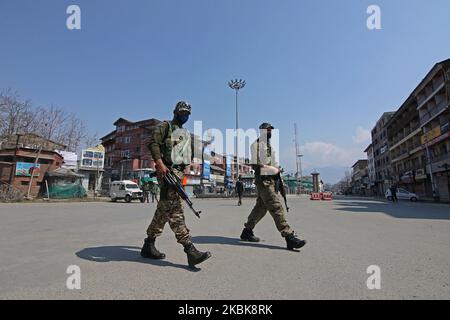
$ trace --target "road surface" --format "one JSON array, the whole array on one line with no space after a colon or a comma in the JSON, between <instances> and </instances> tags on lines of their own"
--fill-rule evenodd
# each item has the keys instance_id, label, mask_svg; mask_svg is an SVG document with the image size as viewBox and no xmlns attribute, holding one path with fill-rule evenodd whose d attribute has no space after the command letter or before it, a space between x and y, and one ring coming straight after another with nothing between
<instances>
[{"instance_id":1,"label":"road surface","mask_svg":"<svg viewBox=\"0 0 450 320\"><path fill-rule=\"evenodd\" d=\"M200 220L186 210L187 222L198 249L211 251L212 258L200 265L199 271L188 269L185 254L167 225L156 246L168 256L164 261L143 260L139 254L147 226L155 209L155 204L94 202L90 203L40 203L0 204L0 299L298 299L450 299L450 206L443 204L402 202L395 204L382 201L353 198L342 198L329 202L314 202L305 197L289 196L291 211L287 216L289 224L309 243L299 252L287 251L269 213L257 227L254 233L264 241L257 244L241 243L239 238L244 222L256 199L244 199L244 205L237 208L235 200L217 199L193 199L195 206L204 212ZM81 289L67 289L68 266L79 266ZM368 266L379 266L381 289L368 290Z\"/></svg>"}]
</instances>

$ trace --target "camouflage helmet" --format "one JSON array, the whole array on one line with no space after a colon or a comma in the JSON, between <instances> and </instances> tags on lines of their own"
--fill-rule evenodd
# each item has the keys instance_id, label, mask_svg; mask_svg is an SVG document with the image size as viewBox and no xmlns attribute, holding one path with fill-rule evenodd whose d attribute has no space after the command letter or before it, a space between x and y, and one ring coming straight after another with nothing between
<instances>
[{"instance_id":1,"label":"camouflage helmet","mask_svg":"<svg viewBox=\"0 0 450 320\"><path fill-rule=\"evenodd\" d=\"M190 104L184 101L179 101L176 105L175 110L174 108L174 113L178 113L184 111L189 112L187 113L191 114L191 108Z\"/></svg>"},{"instance_id":2,"label":"camouflage helmet","mask_svg":"<svg viewBox=\"0 0 450 320\"><path fill-rule=\"evenodd\" d=\"M274 129L274 127L269 123L265 122L261 124L259 128L259 129L263 129L267 130L270 129Z\"/></svg>"}]
</instances>

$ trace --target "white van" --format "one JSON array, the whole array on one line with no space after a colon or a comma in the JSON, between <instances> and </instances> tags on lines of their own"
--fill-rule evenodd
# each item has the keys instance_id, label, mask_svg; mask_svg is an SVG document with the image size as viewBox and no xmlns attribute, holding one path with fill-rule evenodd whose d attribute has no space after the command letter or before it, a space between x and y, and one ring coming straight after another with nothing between
<instances>
[{"instance_id":1,"label":"white van","mask_svg":"<svg viewBox=\"0 0 450 320\"><path fill-rule=\"evenodd\" d=\"M121 181L116 181L112 182L110 192L111 201L115 202L120 199L124 199L128 203L134 200L140 200L143 204L144 200L144 196L142 191L136 183L132 181L128 180Z\"/></svg>"}]
</instances>

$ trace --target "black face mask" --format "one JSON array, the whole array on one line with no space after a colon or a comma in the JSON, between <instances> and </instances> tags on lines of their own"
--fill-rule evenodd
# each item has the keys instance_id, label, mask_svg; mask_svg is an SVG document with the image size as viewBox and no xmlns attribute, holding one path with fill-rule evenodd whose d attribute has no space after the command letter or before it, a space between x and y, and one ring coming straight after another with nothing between
<instances>
[{"instance_id":1,"label":"black face mask","mask_svg":"<svg viewBox=\"0 0 450 320\"><path fill-rule=\"evenodd\" d=\"M189 115L181 115L177 114L176 116L175 114L175 120L181 124L182 125L186 123L189 119Z\"/></svg>"}]
</instances>

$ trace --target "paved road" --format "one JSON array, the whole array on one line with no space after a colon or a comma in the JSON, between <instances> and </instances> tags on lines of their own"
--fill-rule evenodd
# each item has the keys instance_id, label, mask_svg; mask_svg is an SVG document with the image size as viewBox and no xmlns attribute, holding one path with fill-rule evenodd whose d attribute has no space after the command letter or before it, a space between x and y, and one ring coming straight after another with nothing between
<instances>
[{"instance_id":1,"label":"paved road","mask_svg":"<svg viewBox=\"0 0 450 320\"><path fill-rule=\"evenodd\" d=\"M154 210L154 205L137 203L66 203L0 204L0 299L41 299L244 299L319 299L326 298L361 299L450 298L450 205L400 202L396 205L379 201L347 198L330 202L313 202L303 197L289 197L291 212L287 218L294 229L309 241L300 253L284 250L285 243L276 230L270 215L266 215L255 231L265 241L258 244L243 244L238 239L245 219L252 207L254 199L245 199L243 207L237 207L232 200L194 200L196 206L204 211L201 221L187 211L187 222L200 249L212 251L213 258L201 265L201 270L191 271L186 266L186 256L168 226L157 244L167 255L167 261L155 261L142 259L139 254L145 230ZM66 285L68 265L78 265L81 270L81 290L67 290ZM369 265L378 265L381 271L381 290L368 290L366 281L369 276L366 272Z\"/></svg>"}]
</instances>

